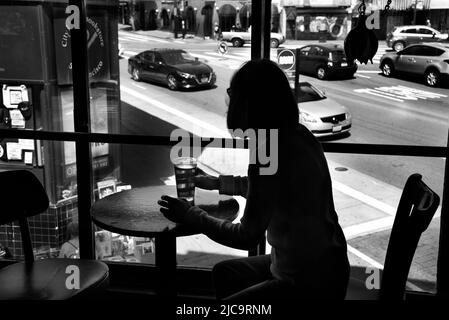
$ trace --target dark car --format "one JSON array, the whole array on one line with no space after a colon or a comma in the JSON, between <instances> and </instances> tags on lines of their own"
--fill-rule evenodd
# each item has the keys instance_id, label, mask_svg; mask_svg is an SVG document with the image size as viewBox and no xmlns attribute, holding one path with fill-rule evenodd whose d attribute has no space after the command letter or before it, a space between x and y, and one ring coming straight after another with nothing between
<instances>
[{"instance_id":1,"label":"dark car","mask_svg":"<svg viewBox=\"0 0 449 320\"><path fill-rule=\"evenodd\" d=\"M318 45L308 45L300 48L299 69L301 74L309 74L314 75L319 79L324 80L334 75L345 76L351 79L357 70L357 65L354 63L348 63L343 47L341 45L331 44L320 44Z\"/></svg>"},{"instance_id":2,"label":"dark car","mask_svg":"<svg viewBox=\"0 0 449 320\"><path fill-rule=\"evenodd\" d=\"M206 64L199 61L184 50L176 49L153 49L138 54L130 58L128 62L128 71L134 80L139 81L143 80L165 84L172 90L183 88L210 87L214 85L216 81L216 76L212 68Z\"/></svg>"}]
</instances>

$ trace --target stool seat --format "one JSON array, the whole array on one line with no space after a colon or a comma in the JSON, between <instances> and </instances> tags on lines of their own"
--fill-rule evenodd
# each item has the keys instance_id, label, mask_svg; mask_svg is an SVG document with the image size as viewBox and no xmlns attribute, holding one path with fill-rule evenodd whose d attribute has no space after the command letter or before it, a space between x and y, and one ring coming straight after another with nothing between
<instances>
[{"instance_id":1,"label":"stool seat","mask_svg":"<svg viewBox=\"0 0 449 320\"><path fill-rule=\"evenodd\" d=\"M0 269L0 300L61 300L75 298L82 293L83 298L89 295L93 296L108 285L109 274L108 267L100 261L71 259L45 259L34 261L28 266L23 262L15 263ZM79 289L68 289L66 285L66 280L74 274L73 271L67 270L67 266L77 266L79 271ZM69 283L72 283L69 278Z\"/></svg>"}]
</instances>

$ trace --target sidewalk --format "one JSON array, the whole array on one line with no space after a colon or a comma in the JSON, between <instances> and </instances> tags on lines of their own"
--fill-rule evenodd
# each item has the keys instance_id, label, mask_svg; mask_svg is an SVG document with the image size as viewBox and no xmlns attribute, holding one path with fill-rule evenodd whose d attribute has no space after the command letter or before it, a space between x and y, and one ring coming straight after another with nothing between
<instances>
[{"instance_id":1,"label":"sidewalk","mask_svg":"<svg viewBox=\"0 0 449 320\"><path fill-rule=\"evenodd\" d=\"M133 31L131 27L132 26L127 25L119 24L118 28L119 30L120 31L132 33L140 35L152 37L167 40L172 39L170 40L175 40L173 31L163 30L139 30ZM202 41L209 41L213 43L217 41L213 39L205 39L202 37L194 35L190 33L186 33L185 39L182 40L189 40L187 39ZM178 34L178 39L182 39L182 33L181 30Z\"/></svg>"},{"instance_id":2,"label":"sidewalk","mask_svg":"<svg viewBox=\"0 0 449 320\"><path fill-rule=\"evenodd\" d=\"M132 31L131 26L119 24L119 31L125 31L142 35L163 39L174 39L174 35L173 32L165 30L142 30ZM280 46L299 46L297 47L313 44L317 44L330 43L342 45L344 44L344 40L326 40L325 42L321 42L318 40L286 40L286 42ZM185 39L192 39L214 43L217 41L212 38L206 40L202 37L191 34L187 34ZM382 40L383 41L379 41L379 47L386 47L386 41ZM181 38L181 31L178 35L178 38Z\"/></svg>"}]
</instances>

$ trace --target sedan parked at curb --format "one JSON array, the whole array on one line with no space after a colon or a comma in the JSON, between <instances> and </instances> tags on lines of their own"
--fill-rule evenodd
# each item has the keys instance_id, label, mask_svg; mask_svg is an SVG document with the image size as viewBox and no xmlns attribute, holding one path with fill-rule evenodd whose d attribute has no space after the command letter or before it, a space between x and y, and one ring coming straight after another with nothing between
<instances>
[{"instance_id":1,"label":"sedan parked at curb","mask_svg":"<svg viewBox=\"0 0 449 320\"><path fill-rule=\"evenodd\" d=\"M309 129L316 137L323 137L337 135L349 132L352 125L352 117L348 109L329 98L320 90L308 82L300 82L298 85L296 98L297 98L299 113L299 122Z\"/></svg>"},{"instance_id":2,"label":"sedan parked at curb","mask_svg":"<svg viewBox=\"0 0 449 320\"><path fill-rule=\"evenodd\" d=\"M167 85L170 90L184 89L202 87L212 87L216 81L216 74L210 66L200 61L185 51L180 49L155 49L142 52L128 59L128 72L135 81L144 81L155 82Z\"/></svg>"},{"instance_id":3,"label":"sedan parked at curb","mask_svg":"<svg viewBox=\"0 0 449 320\"><path fill-rule=\"evenodd\" d=\"M399 52L389 52L383 55L381 58L379 66L384 76L391 77L397 74L405 74L422 76L427 86L436 87L449 80L449 43L428 43L426 44L419 44L411 45Z\"/></svg>"}]
</instances>

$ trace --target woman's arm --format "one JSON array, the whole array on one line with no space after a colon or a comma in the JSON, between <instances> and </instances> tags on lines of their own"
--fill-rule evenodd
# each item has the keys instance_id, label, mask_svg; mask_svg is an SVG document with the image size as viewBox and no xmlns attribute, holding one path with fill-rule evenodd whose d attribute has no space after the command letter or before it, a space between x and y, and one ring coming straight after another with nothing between
<instances>
[{"instance_id":1,"label":"woman's arm","mask_svg":"<svg viewBox=\"0 0 449 320\"><path fill-rule=\"evenodd\" d=\"M246 198L248 189L248 178L246 177L235 176L225 175L219 175L219 193L221 194L242 196Z\"/></svg>"},{"instance_id":2,"label":"woman's arm","mask_svg":"<svg viewBox=\"0 0 449 320\"><path fill-rule=\"evenodd\" d=\"M210 175L205 172L199 168L197 168L197 172L195 178L195 183L196 187L203 189L210 190L219 190L219 194L233 195L237 195L245 197L247 193L248 179L245 177L226 175L221 175L218 177Z\"/></svg>"},{"instance_id":3,"label":"woman's arm","mask_svg":"<svg viewBox=\"0 0 449 320\"><path fill-rule=\"evenodd\" d=\"M267 229L269 223L272 216L278 207L278 181L276 176L261 176L257 174L250 174L246 184L249 185L246 205L243 217L240 222L235 224L228 221L209 216L206 212L197 207L191 207L186 214L196 218L192 221L199 230L213 240L221 244L238 249L247 250L257 245Z\"/></svg>"}]
</instances>

